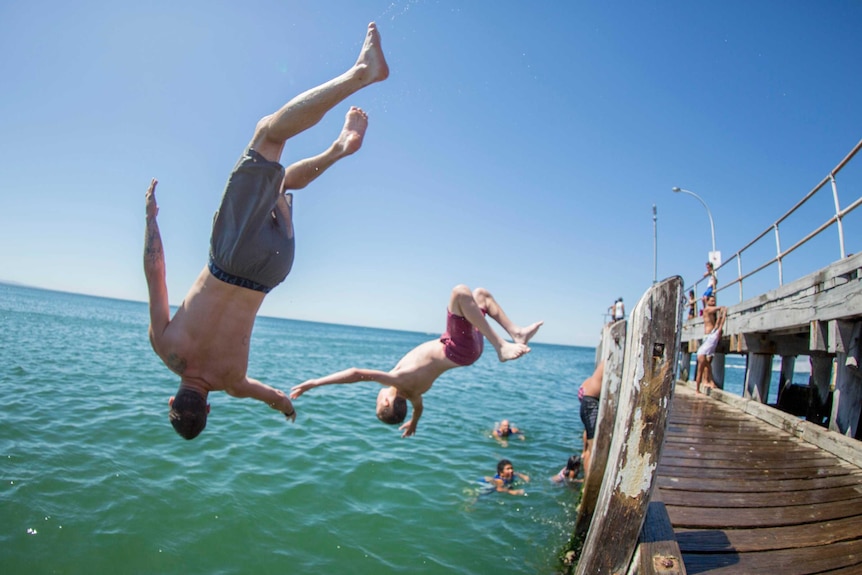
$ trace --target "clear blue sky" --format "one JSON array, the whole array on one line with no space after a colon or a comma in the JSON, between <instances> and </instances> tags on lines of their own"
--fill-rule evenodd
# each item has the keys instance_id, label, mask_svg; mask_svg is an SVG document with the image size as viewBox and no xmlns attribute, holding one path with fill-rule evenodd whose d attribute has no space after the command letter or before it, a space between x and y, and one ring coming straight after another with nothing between
<instances>
[{"instance_id":1,"label":"clear blue sky","mask_svg":"<svg viewBox=\"0 0 862 575\"><path fill-rule=\"evenodd\" d=\"M378 21L392 76L351 98L315 127L287 144L283 164L322 151L338 133L349 104L366 108L371 122L362 151L337 165L296 197L297 259L291 276L267 297L262 315L440 333L449 291L457 283L490 288L516 322L547 321L536 341L593 346L598 342L603 312L619 296L630 310L654 278L652 204L658 209L658 278L681 274L687 285L700 277L710 244L707 213L694 198L670 192L674 185L695 191L709 204L715 219L717 245L727 259L815 186L862 137L862 1L560 2L423 0L58 2L37 1L0 3L0 279L67 291L144 301L147 295L142 268L144 192L151 177L157 177L171 301L177 305L206 261L211 220L228 174L257 122L296 94L344 71L354 62L368 21ZM784 269L797 277L839 258L835 232ZM839 180L845 204L859 195L862 165L847 170L855 191ZM847 251L859 251L860 233L850 231ZM833 200L824 195L823 214L811 218L826 220Z\"/></svg>"}]
</instances>

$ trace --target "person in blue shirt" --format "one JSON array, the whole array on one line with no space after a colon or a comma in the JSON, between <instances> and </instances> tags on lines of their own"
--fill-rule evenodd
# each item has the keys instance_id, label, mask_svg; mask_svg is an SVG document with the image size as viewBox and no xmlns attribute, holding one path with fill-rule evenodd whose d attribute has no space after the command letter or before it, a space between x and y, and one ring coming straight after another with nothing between
<instances>
[{"instance_id":1,"label":"person in blue shirt","mask_svg":"<svg viewBox=\"0 0 862 575\"><path fill-rule=\"evenodd\" d=\"M515 489L514 484L517 478L526 483L530 482L530 478L525 474L514 471L513 463L506 459L501 459L497 465L497 473L493 478L489 477L484 478L486 482L493 484L497 492L506 492L512 495L526 495L525 489Z\"/></svg>"}]
</instances>

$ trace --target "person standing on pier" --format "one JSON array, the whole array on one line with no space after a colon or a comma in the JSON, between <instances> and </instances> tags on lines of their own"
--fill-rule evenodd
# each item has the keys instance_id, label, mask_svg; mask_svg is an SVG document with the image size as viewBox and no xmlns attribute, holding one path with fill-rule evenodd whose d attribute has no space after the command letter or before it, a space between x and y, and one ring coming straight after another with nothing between
<instances>
[{"instance_id":1,"label":"person standing on pier","mask_svg":"<svg viewBox=\"0 0 862 575\"><path fill-rule=\"evenodd\" d=\"M716 294L717 286L717 275L715 271L713 263L707 260L706 265L706 272L704 273L704 277L708 277L708 283L707 288L702 297L702 300L704 304L704 309L708 304L708 300L710 296L714 296Z\"/></svg>"},{"instance_id":2,"label":"person standing on pier","mask_svg":"<svg viewBox=\"0 0 862 575\"><path fill-rule=\"evenodd\" d=\"M697 392L701 392L701 384L706 389L716 388L711 367L713 357L721 337L726 315L726 307L716 305L716 298L713 293L706 300L706 306L703 311L705 339L697 351L696 383L697 387Z\"/></svg>"},{"instance_id":3,"label":"person standing on pier","mask_svg":"<svg viewBox=\"0 0 862 575\"><path fill-rule=\"evenodd\" d=\"M620 297L607 309L611 318L611 322L620 320L625 319L625 309L622 296Z\"/></svg>"}]
</instances>

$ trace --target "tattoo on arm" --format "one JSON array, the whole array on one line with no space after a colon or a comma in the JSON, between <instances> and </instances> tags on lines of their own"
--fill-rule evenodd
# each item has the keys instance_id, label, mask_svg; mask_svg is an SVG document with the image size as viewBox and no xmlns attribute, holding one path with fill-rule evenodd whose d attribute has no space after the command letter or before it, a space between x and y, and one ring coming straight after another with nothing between
<instances>
[{"instance_id":1,"label":"tattoo on arm","mask_svg":"<svg viewBox=\"0 0 862 575\"><path fill-rule=\"evenodd\" d=\"M182 375L185 370L187 365L186 360L180 357L174 353L170 353L165 360L165 364L173 371L179 375Z\"/></svg>"},{"instance_id":2,"label":"tattoo on arm","mask_svg":"<svg viewBox=\"0 0 862 575\"><path fill-rule=\"evenodd\" d=\"M144 257L147 262L152 263L159 261L163 258L163 248L158 225L154 218L148 218L147 223L145 241Z\"/></svg>"}]
</instances>

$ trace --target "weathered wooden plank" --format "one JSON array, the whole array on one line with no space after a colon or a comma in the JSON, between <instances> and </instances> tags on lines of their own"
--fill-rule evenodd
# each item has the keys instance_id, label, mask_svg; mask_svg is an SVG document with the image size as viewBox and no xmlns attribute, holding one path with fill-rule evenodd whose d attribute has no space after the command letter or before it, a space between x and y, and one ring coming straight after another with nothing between
<instances>
[{"instance_id":1,"label":"weathered wooden plank","mask_svg":"<svg viewBox=\"0 0 862 575\"><path fill-rule=\"evenodd\" d=\"M660 474L657 480L657 484L663 491L675 489L690 491L701 489L705 491L719 492L757 491L780 493L789 491L859 485L862 484L862 476L858 473L822 477L815 480L808 478L800 479L771 480L766 482L761 479L741 480L730 482L723 478L681 477L671 477Z\"/></svg>"},{"instance_id":2,"label":"weathered wooden plank","mask_svg":"<svg viewBox=\"0 0 862 575\"><path fill-rule=\"evenodd\" d=\"M651 496L665 432L668 411L673 397L676 357L679 346L679 330L683 309L682 278L675 276L652 286L638 303L630 318L618 410L607 468L595 512L577 568L578 575L621 573L628 569Z\"/></svg>"},{"instance_id":3,"label":"weathered wooden plank","mask_svg":"<svg viewBox=\"0 0 862 575\"><path fill-rule=\"evenodd\" d=\"M764 483L763 487L767 488L766 482L777 480L810 479L814 473L819 477L830 476L841 476L853 473L844 467L819 468L814 470L808 469L785 469L771 470L767 469L747 470L743 469L729 470L701 469L690 467L682 467L668 466L661 464L658 471L663 475L679 478L686 477L699 477L703 479L722 479L730 481L760 481Z\"/></svg>"},{"instance_id":4,"label":"weathered wooden plank","mask_svg":"<svg viewBox=\"0 0 862 575\"><path fill-rule=\"evenodd\" d=\"M823 457L822 452L810 447L804 447L791 443L784 444L766 443L753 444L747 441L741 441L736 444L703 445L704 441L700 440L685 441L667 437L663 453L663 457L686 457L696 459L731 459L736 458L743 460L758 452L752 446L758 446L762 451L761 460L793 458L798 461L809 459L817 459Z\"/></svg>"},{"instance_id":5,"label":"weathered wooden plank","mask_svg":"<svg viewBox=\"0 0 862 575\"><path fill-rule=\"evenodd\" d=\"M759 508L690 507L685 507L666 504L667 511L675 528L685 527L692 528L711 528L730 529L776 527L839 519L862 515L862 498L852 500L817 504L819 505Z\"/></svg>"},{"instance_id":6,"label":"weathered wooden plank","mask_svg":"<svg viewBox=\"0 0 862 575\"><path fill-rule=\"evenodd\" d=\"M590 459L589 473L585 478L574 531L574 542L581 542L585 540L595 509L608 460L617 412L619 395L623 369L626 335L626 320L620 320L604 328L600 355L597 361L605 361L599 410Z\"/></svg>"},{"instance_id":7,"label":"weathered wooden plank","mask_svg":"<svg viewBox=\"0 0 862 575\"><path fill-rule=\"evenodd\" d=\"M817 449L804 442L811 425L786 414L777 415L772 407L735 397L727 403L742 406L742 411L715 399L727 396L724 392L710 392L709 397L695 394L689 385L678 387L656 482L674 527L688 573L715 574L783 573L803 575L818 573L862 573L862 471L849 461L858 460L861 444L820 428L818 437L821 443L838 445L844 459L831 450ZM775 421L780 425L753 425L738 420L742 412L763 421ZM734 421L720 423L724 413Z\"/></svg>"},{"instance_id":8,"label":"weathered wooden plank","mask_svg":"<svg viewBox=\"0 0 862 575\"><path fill-rule=\"evenodd\" d=\"M718 447L731 447L743 450L748 446L755 450L768 445L785 446L797 448L806 444L794 437L789 441L785 439L779 441L761 436L734 437L731 432L722 438L722 442ZM668 433L674 434L668 439L679 445L687 445L695 446L703 444L704 440L715 436L715 433L707 432L693 426L668 426ZM687 435L678 435L683 432Z\"/></svg>"},{"instance_id":9,"label":"weathered wooden plank","mask_svg":"<svg viewBox=\"0 0 862 575\"><path fill-rule=\"evenodd\" d=\"M714 389L709 391L709 397L717 400L721 403L720 408L733 407L751 415L802 440L828 452L858 467L862 467L862 449L859 441L825 429L810 422L805 421L764 404L745 399L723 391ZM695 398L693 385L686 382L677 382L681 393Z\"/></svg>"},{"instance_id":10,"label":"weathered wooden plank","mask_svg":"<svg viewBox=\"0 0 862 575\"><path fill-rule=\"evenodd\" d=\"M663 452L662 465L669 467L694 467L698 469L720 470L734 473L738 470L771 470L782 469L805 470L806 474L813 470L835 467L843 467L834 456L828 455L817 458L799 459L794 459L790 457L782 457L780 452L770 451L764 455L773 455L773 457L765 458L746 458L741 456L736 458L716 459L685 457L675 457L667 452Z\"/></svg>"},{"instance_id":11,"label":"weathered wooden plank","mask_svg":"<svg viewBox=\"0 0 862 575\"><path fill-rule=\"evenodd\" d=\"M629 570L629 575L687 575L682 559L681 552L676 540L672 525L663 504L659 499L656 492L649 505L644 523L640 533L634 559Z\"/></svg>"},{"instance_id":12,"label":"weathered wooden plank","mask_svg":"<svg viewBox=\"0 0 862 575\"><path fill-rule=\"evenodd\" d=\"M862 573L862 541L856 540L823 547L823 553L816 553L817 548L788 549L776 551L745 553L703 554L683 553L684 562L689 573L708 573L718 575L746 575L759 574L804 575L828 572L832 575L834 569L851 569L845 573Z\"/></svg>"},{"instance_id":13,"label":"weathered wooden plank","mask_svg":"<svg viewBox=\"0 0 862 575\"><path fill-rule=\"evenodd\" d=\"M723 529L719 531L712 529L695 529L677 528L674 533L681 551L689 553L722 553L731 552L744 553L748 552L822 546L840 542L862 539L862 518L856 517L768 529L757 528L747 529Z\"/></svg>"},{"instance_id":14,"label":"weathered wooden plank","mask_svg":"<svg viewBox=\"0 0 862 575\"><path fill-rule=\"evenodd\" d=\"M667 505L685 506L694 507L700 506L711 507L756 507L760 508L799 505L810 505L822 503L854 499L862 497L862 488L858 484L824 488L813 487L810 489L793 491L769 492L760 491L732 492L718 492L702 490L661 490L662 498Z\"/></svg>"}]
</instances>

